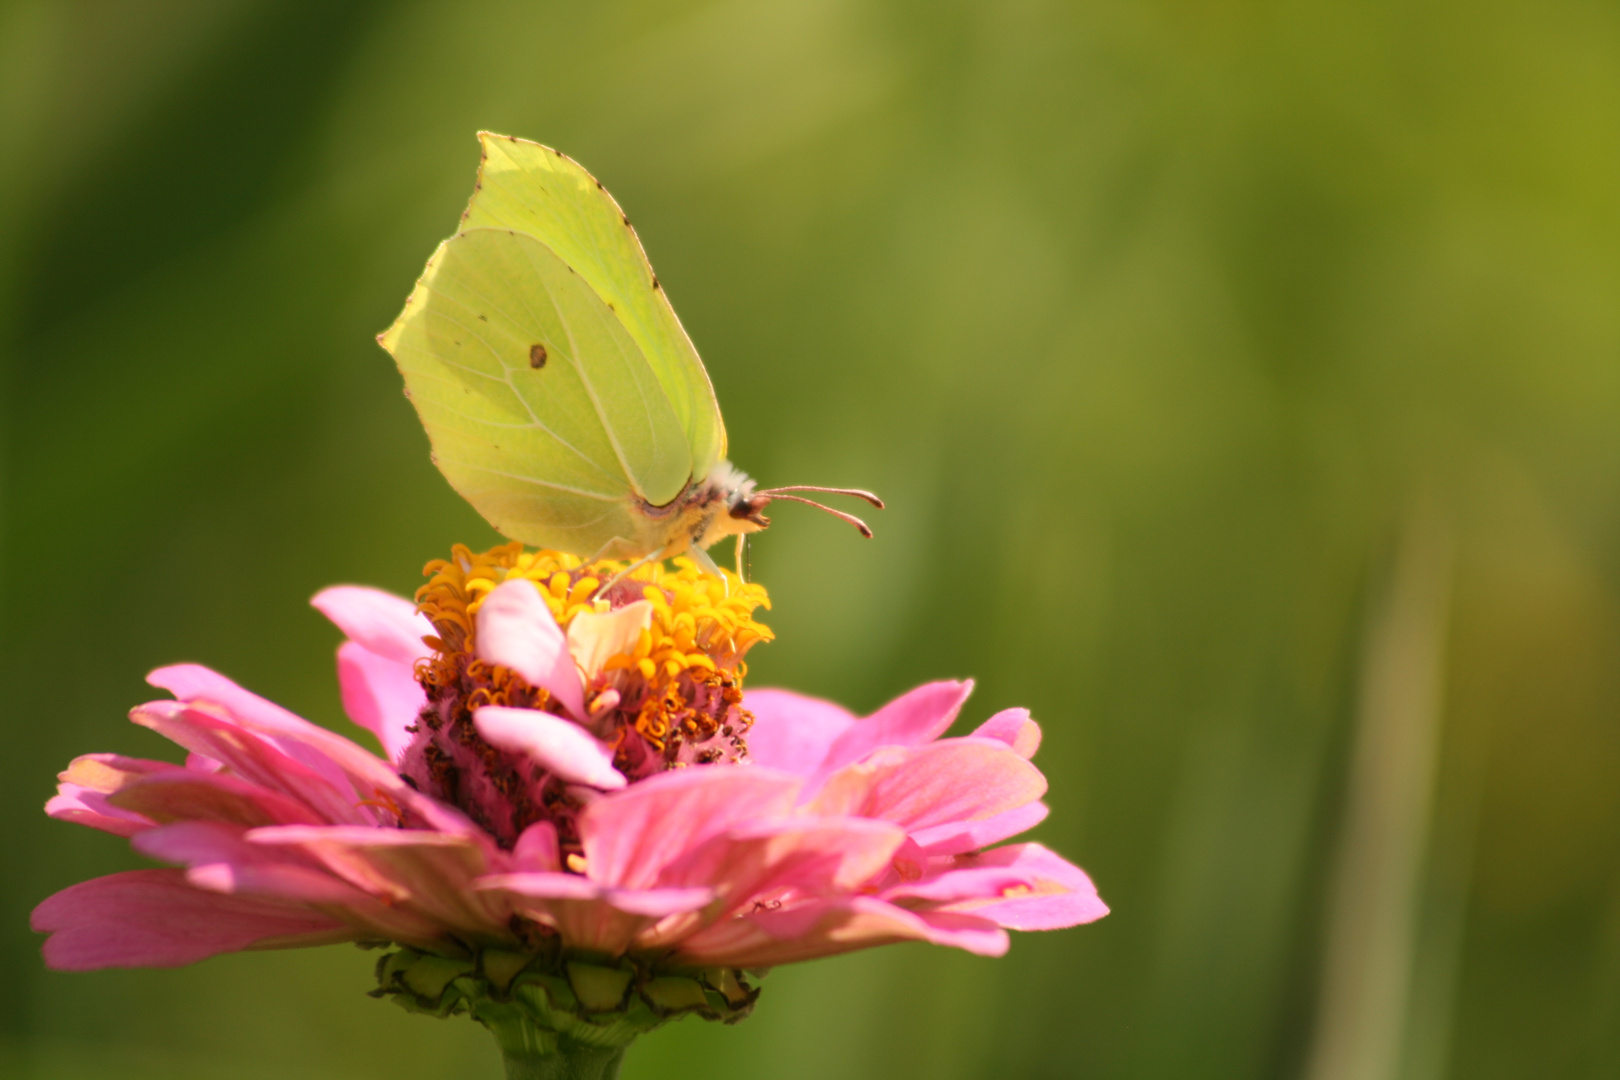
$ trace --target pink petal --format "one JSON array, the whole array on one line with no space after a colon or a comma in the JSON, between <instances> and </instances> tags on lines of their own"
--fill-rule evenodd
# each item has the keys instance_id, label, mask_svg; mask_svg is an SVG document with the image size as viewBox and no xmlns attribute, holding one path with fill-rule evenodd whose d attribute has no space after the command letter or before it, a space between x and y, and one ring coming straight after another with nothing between
<instances>
[{"instance_id":1,"label":"pink petal","mask_svg":"<svg viewBox=\"0 0 1620 1080\"><path fill-rule=\"evenodd\" d=\"M684 859L668 867L662 877L664 885L704 885L716 891L717 904L683 919L666 920L637 939L638 948L657 950L673 944L707 924L757 904L775 903L786 897L839 896L863 888L888 871L889 863L906 839L904 831L889 823L858 819L793 819L742 825L707 841Z\"/></svg>"},{"instance_id":2,"label":"pink petal","mask_svg":"<svg viewBox=\"0 0 1620 1080\"><path fill-rule=\"evenodd\" d=\"M870 716L856 722L833 743L810 785L812 789L839 769L858 761L880 747L921 745L936 739L948 729L973 689L972 680L963 682L943 681L923 685L892 701Z\"/></svg>"},{"instance_id":3,"label":"pink petal","mask_svg":"<svg viewBox=\"0 0 1620 1080\"><path fill-rule=\"evenodd\" d=\"M323 590L311 600L311 604L329 618L350 640L369 652L408 667L420 659L430 656L432 651L423 641L423 637L436 633L431 623L410 601L378 589L356 586L335 586Z\"/></svg>"},{"instance_id":4,"label":"pink petal","mask_svg":"<svg viewBox=\"0 0 1620 1080\"><path fill-rule=\"evenodd\" d=\"M356 822L373 820L373 814L357 805L358 799L348 779L339 771L337 787L328 775L314 771L281 751L273 742L239 726L218 706L196 705L160 700L133 710L132 720L161 734L189 750L222 763L241 778L260 787L286 796L306 807L318 820Z\"/></svg>"},{"instance_id":5,"label":"pink petal","mask_svg":"<svg viewBox=\"0 0 1620 1080\"><path fill-rule=\"evenodd\" d=\"M1003 847L959 860L964 867L979 869L1002 869L1013 872L1021 879L1022 887L1016 896L1011 889L1002 894L1004 898L953 903L949 909L992 920L1008 929L1027 930L1059 929L1094 921L1109 913L1089 877L1080 869L1039 844L1027 843Z\"/></svg>"},{"instance_id":6,"label":"pink petal","mask_svg":"<svg viewBox=\"0 0 1620 1080\"><path fill-rule=\"evenodd\" d=\"M1029 762L1000 743L970 738L945 740L916 747L886 747L833 775L805 809L819 815L873 817L898 823L910 832L949 823L986 819L1041 798L1047 787L1044 776Z\"/></svg>"},{"instance_id":7,"label":"pink petal","mask_svg":"<svg viewBox=\"0 0 1620 1080\"><path fill-rule=\"evenodd\" d=\"M583 875L556 871L536 871L506 874L487 875L476 880L474 887L481 890L507 891L526 897L548 899L598 901L609 889Z\"/></svg>"},{"instance_id":8,"label":"pink petal","mask_svg":"<svg viewBox=\"0 0 1620 1080\"><path fill-rule=\"evenodd\" d=\"M515 867L525 871L552 872L560 869L561 861L558 837L556 827L550 821L542 820L529 825L519 836L514 846L512 857Z\"/></svg>"},{"instance_id":9,"label":"pink petal","mask_svg":"<svg viewBox=\"0 0 1620 1080\"><path fill-rule=\"evenodd\" d=\"M213 822L186 822L148 830L131 844L140 853L156 859L189 867L186 877L191 884L213 891L316 904L360 906L372 901L368 895L321 870L288 860L284 853L247 843L243 836L245 829Z\"/></svg>"},{"instance_id":10,"label":"pink petal","mask_svg":"<svg viewBox=\"0 0 1620 1080\"><path fill-rule=\"evenodd\" d=\"M369 651L351 640L338 649L338 671L343 708L352 721L378 738L388 759L397 764L414 735L406 729L413 725L427 704L426 696L416 679L413 667Z\"/></svg>"},{"instance_id":11,"label":"pink petal","mask_svg":"<svg viewBox=\"0 0 1620 1080\"><path fill-rule=\"evenodd\" d=\"M326 914L277 902L205 892L186 884L183 870L151 869L115 874L76 884L46 899L34 909L30 922L33 930L52 934L43 949L47 965L58 970L91 970L110 967L172 967L191 963L217 954L249 948L289 947L352 940L358 935L347 926Z\"/></svg>"},{"instance_id":12,"label":"pink petal","mask_svg":"<svg viewBox=\"0 0 1620 1080\"><path fill-rule=\"evenodd\" d=\"M213 822L183 822L154 828L133 839L130 846L139 853L158 860L189 866L217 862L237 861L242 862L265 861L275 858L275 853L255 848L244 840L245 828Z\"/></svg>"},{"instance_id":13,"label":"pink petal","mask_svg":"<svg viewBox=\"0 0 1620 1080\"><path fill-rule=\"evenodd\" d=\"M856 720L852 713L835 704L783 690L761 689L746 691L743 705L755 718L747 737L750 758L758 765L808 776L817 771L832 745Z\"/></svg>"},{"instance_id":14,"label":"pink petal","mask_svg":"<svg viewBox=\"0 0 1620 1080\"><path fill-rule=\"evenodd\" d=\"M299 850L360 890L432 920L449 929L505 938L507 914L472 891L472 881L493 869L488 852L470 837L428 831L347 826L287 826L255 829L245 834L248 843Z\"/></svg>"},{"instance_id":15,"label":"pink petal","mask_svg":"<svg viewBox=\"0 0 1620 1080\"><path fill-rule=\"evenodd\" d=\"M315 824L320 820L300 803L229 774L203 773L189 769L172 767L161 772L139 778L107 798L114 806L141 814L155 822L164 823L186 820L218 821L247 827L276 824Z\"/></svg>"},{"instance_id":16,"label":"pink petal","mask_svg":"<svg viewBox=\"0 0 1620 1080\"><path fill-rule=\"evenodd\" d=\"M504 895L517 911L557 930L567 948L617 955L624 951L639 931L665 917L704 906L714 897L708 888L620 889L604 886L580 875L564 873L522 873L484 877L475 884L477 889Z\"/></svg>"},{"instance_id":17,"label":"pink petal","mask_svg":"<svg viewBox=\"0 0 1620 1080\"><path fill-rule=\"evenodd\" d=\"M55 819L83 825L120 837L131 837L154 825L152 821L137 813L126 811L112 805L104 793L94 791L72 784L61 784L57 794L47 801L44 808L47 815Z\"/></svg>"},{"instance_id":18,"label":"pink petal","mask_svg":"<svg viewBox=\"0 0 1620 1080\"><path fill-rule=\"evenodd\" d=\"M742 967L767 967L907 940L920 940L963 949L980 955L999 956L1006 952L1009 943L1005 931L985 919L948 912L912 912L871 897L860 896L807 902L759 912L720 922L682 943L674 957L693 964Z\"/></svg>"},{"instance_id":19,"label":"pink petal","mask_svg":"<svg viewBox=\"0 0 1620 1080\"><path fill-rule=\"evenodd\" d=\"M626 778L612 766L613 750L573 721L543 711L502 706L485 706L474 711L474 723L480 735L497 747L523 755L569 784L582 784L604 790L616 790L626 786Z\"/></svg>"},{"instance_id":20,"label":"pink petal","mask_svg":"<svg viewBox=\"0 0 1620 1080\"><path fill-rule=\"evenodd\" d=\"M580 815L579 826L589 877L604 884L633 888L648 888L657 884L662 870L711 837L744 823L784 815L791 809L801 782L798 777L757 766L745 767L698 767L663 773L596 801Z\"/></svg>"},{"instance_id":21,"label":"pink petal","mask_svg":"<svg viewBox=\"0 0 1620 1080\"><path fill-rule=\"evenodd\" d=\"M660 918L676 913L688 911L708 903L714 898L713 890L705 887L690 887L686 888L664 888L640 890L622 889L609 890L608 898L613 905L624 911L653 918Z\"/></svg>"},{"instance_id":22,"label":"pink petal","mask_svg":"<svg viewBox=\"0 0 1620 1080\"><path fill-rule=\"evenodd\" d=\"M907 900L922 901L932 904L949 904L966 900L1001 899L1005 891L1025 885L1023 876L1009 868L997 866L970 866L963 869L955 869L925 880L901 883L885 890L880 894L882 899L892 903L899 903Z\"/></svg>"},{"instance_id":23,"label":"pink petal","mask_svg":"<svg viewBox=\"0 0 1620 1080\"><path fill-rule=\"evenodd\" d=\"M51 817L84 825L127 838L151 826L155 822L137 810L118 806L110 802L110 796L147 775L176 768L171 763L126 757L116 754L91 754L78 757L59 776L58 794L46 802L45 811Z\"/></svg>"},{"instance_id":24,"label":"pink petal","mask_svg":"<svg viewBox=\"0 0 1620 1080\"><path fill-rule=\"evenodd\" d=\"M111 794L144 776L176 768L172 762L133 758L111 753L94 753L76 757L59 776L60 780L86 789Z\"/></svg>"},{"instance_id":25,"label":"pink petal","mask_svg":"<svg viewBox=\"0 0 1620 1080\"><path fill-rule=\"evenodd\" d=\"M484 661L509 668L532 686L544 688L576 717L585 718L582 684L564 635L533 581L519 578L502 582L483 599L476 616L477 655Z\"/></svg>"},{"instance_id":26,"label":"pink petal","mask_svg":"<svg viewBox=\"0 0 1620 1080\"><path fill-rule=\"evenodd\" d=\"M270 863L247 864L227 862L200 864L187 870L185 880L196 887L218 893L277 899L330 907L356 908L376 903L371 897L325 873L297 865Z\"/></svg>"},{"instance_id":27,"label":"pink petal","mask_svg":"<svg viewBox=\"0 0 1620 1080\"><path fill-rule=\"evenodd\" d=\"M339 878L316 857L300 846L258 843L242 828L207 822L185 822L144 832L132 845L143 855L187 866L186 879L190 884L211 891L333 907L346 923L368 931L367 936L432 946L450 929L456 929L463 924L445 925L444 921L409 904L398 903L399 897L385 890L368 890ZM401 830L365 830L398 834Z\"/></svg>"},{"instance_id":28,"label":"pink petal","mask_svg":"<svg viewBox=\"0 0 1620 1080\"><path fill-rule=\"evenodd\" d=\"M201 666L178 665L151 672L148 681L175 694L185 705L158 701L134 710L132 719L165 735L204 759L223 762L218 749L246 741L278 751L277 762L294 761L305 773L319 776L331 790L329 798L348 808L320 812L327 820L390 823L389 801L405 810L411 823L471 835L483 835L464 815L410 788L388 764L350 740L304 720ZM248 777L273 790L281 787L272 779ZM261 763L275 773L276 765L267 761Z\"/></svg>"},{"instance_id":29,"label":"pink petal","mask_svg":"<svg viewBox=\"0 0 1620 1080\"><path fill-rule=\"evenodd\" d=\"M1004 742L1026 759L1033 759L1041 744L1042 734L1039 725L1031 719L1027 709L1011 708L993 715L972 733L972 737L993 739Z\"/></svg>"},{"instance_id":30,"label":"pink petal","mask_svg":"<svg viewBox=\"0 0 1620 1080\"><path fill-rule=\"evenodd\" d=\"M962 822L953 822L917 830L912 833L912 838L928 855L955 855L979 850L1025 832L1048 817L1049 809L1045 803L1037 801L981 820Z\"/></svg>"},{"instance_id":31,"label":"pink petal","mask_svg":"<svg viewBox=\"0 0 1620 1080\"><path fill-rule=\"evenodd\" d=\"M244 728L268 739L279 750L337 786L346 786L352 781L369 795L375 789L407 788L386 763L353 742L305 720L204 667L186 664L157 669L148 676L148 682L168 691L187 705L205 701L222 707L234 726Z\"/></svg>"},{"instance_id":32,"label":"pink petal","mask_svg":"<svg viewBox=\"0 0 1620 1080\"><path fill-rule=\"evenodd\" d=\"M855 818L795 818L783 820L745 823L713 838L667 869L661 879L664 884L707 885L735 904L778 890L791 890L799 895L836 894L856 891L883 873L907 837L903 830L891 823Z\"/></svg>"}]
</instances>

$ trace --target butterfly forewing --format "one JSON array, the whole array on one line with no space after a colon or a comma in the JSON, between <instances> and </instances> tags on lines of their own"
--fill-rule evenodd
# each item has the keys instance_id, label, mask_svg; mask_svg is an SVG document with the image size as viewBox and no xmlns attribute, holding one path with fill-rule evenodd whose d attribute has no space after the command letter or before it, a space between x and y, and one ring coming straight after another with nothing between
<instances>
[{"instance_id":1,"label":"butterfly forewing","mask_svg":"<svg viewBox=\"0 0 1620 1080\"><path fill-rule=\"evenodd\" d=\"M613 539L634 536L629 504L636 497L660 506L679 494L692 473L691 451L675 410L636 342L601 297L546 244L514 230L474 227L441 244L400 318L383 339L405 376L407 388L434 446L435 460L453 486L504 534L526 542L590 555Z\"/></svg>"},{"instance_id":2,"label":"butterfly forewing","mask_svg":"<svg viewBox=\"0 0 1620 1080\"><path fill-rule=\"evenodd\" d=\"M484 157L478 185L462 224L465 229L483 226L530 234L544 243L586 280L634 339L662 387L687 441L693 475L700 480L725 454L725 433L711 384L695 350L655 278L639 241L614 199L581 166L558 152L528 141L481 132Z\"/></svg>"}]
</instances>

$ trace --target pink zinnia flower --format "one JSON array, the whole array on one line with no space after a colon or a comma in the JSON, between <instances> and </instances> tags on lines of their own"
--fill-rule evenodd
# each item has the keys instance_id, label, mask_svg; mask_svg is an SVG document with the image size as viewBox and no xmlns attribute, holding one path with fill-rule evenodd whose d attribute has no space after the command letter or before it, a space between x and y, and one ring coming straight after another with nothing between
<instances>
[{"instance_id":1,"label":"pink zinnia flower","mask_svg":"<svg viewBox=\"0 0 1620 1080\"><path fill-rule=\"evenodd\" d=\"M1041 731L1021 708L999 712L965 737L945 738L972 685L945 681L917 688L864 719L826 702L778 690L738 691L747 648L770 635L751 615L766 598L760 587L652 566L594 605L589 597L613 566L509 546L436 564L416 604L372 589L338 586L313 601L349 637L337 655L345 711L381 741L387 761L197 665L160 668L148 680L175 697L138 706L131 717L188 750L185 765L93 753L72 762L47 812L129 838L136 850L174 868L130 871L72 885L36 908L47 964L60 969L181 965L227 951L348 941L402 946L378 964L381 989L415 1010L467 1010L494 1030L509 1055L573 1047L615 1056L634 1034L687 1011L730 1020L746 1014L757 994L745 972L889 942L920 940L995 956L1008 949L1007 930L1058 929L1107 914L1085 873L1037 843L997 845L1041 821L1046 780L1032 762Z\"/></svg>"}]
</instances>

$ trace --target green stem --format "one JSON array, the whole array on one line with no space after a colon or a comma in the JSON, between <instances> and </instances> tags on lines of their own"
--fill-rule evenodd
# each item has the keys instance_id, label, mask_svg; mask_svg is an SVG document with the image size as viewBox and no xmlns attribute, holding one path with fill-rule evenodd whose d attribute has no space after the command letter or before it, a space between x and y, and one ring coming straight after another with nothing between
<instances>
[{"instance_id":1,"label":"green stem","mask_svg":"<svg viewBox=\"0 0 1620 1080\"><path fill-rule=\"evenodd\" d=\"M618 1076L626 1047L605 1049L573 1044L572 1048L548 1054L515 1054L503 1048L503 1056L508 1080L615 1080Z\"/></svg>"},{"instance_id":2,"label":"green stem","mask_svg":"<svg viewBox=\"0 0 1620 1080\"><path fill-rule=\"evenodd\" d=\"M523 1019L507 1016L497 1020L486 1015L479 1018L494 1035L501 1050L508 1080L617 1080L627 1044L611 1047L599 1047L568 1038Z\"/></svg>"}]
</instances>

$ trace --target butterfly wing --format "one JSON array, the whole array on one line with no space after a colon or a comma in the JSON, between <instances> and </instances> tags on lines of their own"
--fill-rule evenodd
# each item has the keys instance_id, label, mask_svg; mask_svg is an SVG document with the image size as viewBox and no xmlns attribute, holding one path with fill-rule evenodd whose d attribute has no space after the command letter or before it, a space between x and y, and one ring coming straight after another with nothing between
<instances>
[{"instance_id":1,"label":"butterfly wing","mask_svg":"<svg viewBox=\"0 0 1620 1080\"><path fill-rule=\"evenodd\" d=\"M689 442L693 479L701 481L726 453L726 435L709 377L656 278L636 234L616 202L588 172L562 153L529 141L480 132L483 155L477 187L463 219L463 228L492 227L533 235L573 268L611 309L637 344L660 382Z\"/></svg>"},{"instance_id":2,"label":"butterfly wing","mask_svg":"<svg viewBox=\"0 0 1620 1080\"><path fill-rule=\"evenodd\" d=\"M654 369L609 303L546 243L517 230L474 227L440 244L395 324L379 340L395 358L433 447L435 463L458 491L504 535L528 543L590 556L616 538L634 542L642 530L634 510L636 497L656 506L670 502L683 490L693 472L690 444L678 414Z\"/></svg>"}]
</instances>

